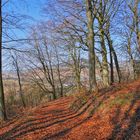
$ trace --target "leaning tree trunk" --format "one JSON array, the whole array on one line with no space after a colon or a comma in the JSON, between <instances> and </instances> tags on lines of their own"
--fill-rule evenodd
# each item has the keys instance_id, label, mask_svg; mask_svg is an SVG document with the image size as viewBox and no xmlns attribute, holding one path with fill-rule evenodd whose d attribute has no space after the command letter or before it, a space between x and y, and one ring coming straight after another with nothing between
<instances>
[{"instance_id":1,"label":"leaning tree trunk","mask_svg":"<svg viewBox=\"0 0 140 140\"><path fill-rule=\"evenodd\" d=\"M110 36L110 32L108 31L108 34L106 34L106 38L107 38L108 44L111 52L112 52L112 55L114 59L115 67L116 67L117 75L118 75L118 81L119 81L119 83L121 82L121 71L120 71L120 67L119 67L118 58L113 46L113 43ZM111 61L113 61L112 59ZM113 76L113 74L112 75ZM110 55L111 55L111 54ZM111 56L110 56L111 57ZM112 66L111 66L112 67Z\"/></svg>"},{"instance_id":2,"label":"leaning tree trunk","mask_svg":"<svg viewBox=\"0 0 140 140\"><path fill-rule=\"evenodd\" d=\"M86 0L86 9L87 21L88 31L88 35L87 42L89 50L89 77L90 91L94 90L95 91L97 92L98 90L96 81L95 66L95 50L94 46L95 42L94 43L94 38L95 34L94 36L93 21L92 6L91 0Z\"/></svg>"},{"instance_id":3,"label":"leaning tree trunk","mask_svg":"<svg viewBox=\"0 0 140 140\"><path fill-rule=\"evenodd\" d=\"M17 66L16 65L17 69L17 74L18 78L19 90L22 103L24 108L26 107L25 99L23 93L21 81L21 78L20 77L18 64L16 64ZM16 61L15 63L17 63Z\"/></svg>"},{"instance_id":4,"label":"leaning tree trunk","mask_svg":"<svg viewBox=\"0 0 140 140\"><path fill-rule=\"evenodd\" d=\"M117 55L112 45L112 50L115 64L118 76L119 84L121 81L121 72L119 64Z\"/></svg>"},{"instance_id":5,"label":"leaning tree trunk","mask_svg":"<svg viewBox=\"0 0 140 140\"><path fill-rule=\"evenodd\" d=\"M2 3L2 0L0 0L0 119L5 120L7 119L6 112L5 104L4 93L3 85L2 74L2 5L1 7Z\"/></svg>"}]
</instances>

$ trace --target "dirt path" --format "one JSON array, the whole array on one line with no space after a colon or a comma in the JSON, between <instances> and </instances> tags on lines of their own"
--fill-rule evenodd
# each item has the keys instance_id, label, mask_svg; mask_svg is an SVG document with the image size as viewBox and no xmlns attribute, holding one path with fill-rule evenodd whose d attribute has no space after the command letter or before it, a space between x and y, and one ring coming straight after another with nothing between
<instances>
[{"instance_id":1,"label":"dirt path","mask_svg":"<svg viewBox=\"0 0 140 140\"><path fill-rule=\"evenodd\" d=\"M0 140L86 140L117 139L136 139L140 140L140 80L123 86L122 85L116 90L114 88L104 93L99 94L98 100L93 105L93 100L91 99L78 111L73 111L69 109L69 104L72 102L73 98L71 97L62 98L58 100L39 106L28 112L23 116L14 119L10 121L3 125L0 129ZM132 95L127 97L132 98L129 102L123 103L118 97L125 98L130 94ZM115 100L117 96L117 103ZM111 104L114 100L113 105ZM90 114L92 110L92 115Z\"/></svg>"}]
</instances>

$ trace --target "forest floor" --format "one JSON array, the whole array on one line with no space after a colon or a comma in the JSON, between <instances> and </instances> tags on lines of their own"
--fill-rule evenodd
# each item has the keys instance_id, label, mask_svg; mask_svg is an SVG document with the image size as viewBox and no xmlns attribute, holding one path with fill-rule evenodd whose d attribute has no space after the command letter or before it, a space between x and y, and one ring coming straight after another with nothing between
<instances>
[{"instance_id":1,"label":"forest floor","mask_svg":"<svg viewBox=\"0 0 140 140\"><path fill-rule=\"evenodd\" d=\"M127 84L118 84L114 85L107 89L102 89L94 99L91 95L87 102L77 111L70 109L70 105L74 99L73 97L65 97L36 107L32 109L28 109L28 111L23 112L23 114L18 116L13 119L8 121L1 125L0 130L0 140L118 140L126 140L124 139L140 140L140 80Z\"/></svg>"}]
</instances>

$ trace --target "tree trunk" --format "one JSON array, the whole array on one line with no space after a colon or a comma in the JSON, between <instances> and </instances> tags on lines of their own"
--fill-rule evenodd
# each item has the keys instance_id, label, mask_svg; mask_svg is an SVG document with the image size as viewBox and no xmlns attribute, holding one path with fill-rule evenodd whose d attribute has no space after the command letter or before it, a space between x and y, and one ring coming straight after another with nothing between
<instances>
[{"instance_id":1,"label":"tree trunk","mask_svg":"<svg viewBox=\"0 0 140 140\"><path fill-rule=\"evenodd\" d=\"M12 54L13 64L16 70L16 72L18 79L19 90L19 94L21 98L22 103L24 108L26 107L25 100L23 95L22 84L21 83L20 70L19 68L17 55L16 52L14 57Z\"/></svg>"},{"instance_id":2,"label":"tree trunk","mask_svg":"<svg viewBox=\"0 0 140 140\"><path fill-rule=\"evenodd\" d=\"M80 81L81 77L80 79L80 73L78 69L75 69L75 73L76 83L76 85L79 92L81 88L81 79Z\"/></svg>"},{"instance_id":3,"label":"tree trunk","mask_svg":"<svg viewBox=\"0 0 140 140\"><path fill-rule=\"evenodd\" d=\"M105 87L108 87L109 85L109 74L108 65L107 56L107 52L105 44L105 38L104 40L105 33L103 28L104 22L103 9L103 5L102 0L100 0L99 14L97 18L99 23L99 28L100 38L102 53L102 66L103 72L102 70L103 74L103 83Z\"/></svg>"},{"instance_id":4,"label":"tree trunk","mask_svg":"<svg viewBox=\"0 0 140 140\"><path fill-rule=\"evenodd\" d=\"M138 8L139 0L136 0L135 2L134 13L134 17L136 28L136 34L137 38L138 48L139 54L140 52L140 36L139 23L139 15L138 11L139 13Z\"/></svg>"},{"instance_id":5,"label":"tree trunk","mask_svg":"<svg viewBox=\"0 0 140 140\"><path fill-rule=\"evenodd\" d=\"M135 80L136 78L135 63L133 58L131 54L130 59L130 63L132 67L132 79Z\"/></svg>"},{"instance_id":6,"label":"tree trunk","mask_svg":"<svg viewBox=\"0 0 140 140\"><path fill-rule=\"evenodd\" d=\"M121 73L119 65L117 56L115 51L113 47L113 43L110 36L110 32L109 31L107 35L106 33L106 39L107 37L108 44L113 56L116 69L118 77L119 84L121 81ZM113 61L113 60L112 59L112 61Z\"/></svg>"},{"instance_id":7,"label":"tree trunk","mask_svg":"<svg viewBox=\"0 0 140 140\"><path fill-rule=\"evenodd\" d=\"M132 33L131 31L130 38L128 38L128 44L127 49L130 59L130 64L132 68L132 78L133 80L136 79L136 73L135 68L135 64L134 60L131 49L131 41Z\"/></svg>"},{"instance_id":8,"label":"tree trunk","mask_svg":"<svg viewBox=\"0 0 140 140\"><path fill-rule=\"evenodd\" d=\"M98 57L96 56L98 55L95 55L96 61L99 66L100 73L101 77L101 80L103 80L103 74L102 69L102 65Z\"/></svg>"},{"instance_id":9,"label":"tree trunk","mask_svg":"<svg viewBox=\"0 0 140 140\"><path fill-rule=\"evenodd\" d=\"M74 69L75 77L76 81L76 85L79 92L80 92L81 86L81 74L80 61L80 50L77 50L75 45L73 51L74 51L73 55Z\"/></svg>"},{"instance_id":10,"label":"tree trunk","mask_svg":"<svg viewBox=\"0 0 140 140\"><path fill-rule=\"evenodd\" d=\"M121 81L121 73L119 65L117 56L115 51L112 45L112 50L115 64L118 76L118 78L119 84Z\"/></svg>"},{"instance_id":11,"label":"tree trunk","mask_svg":"<svg viewBox=\"0 0 140 140\"><path fill-rule=\"evenodd\" d=\"M105 46L104 37L103 31L102 28L100 32L101 38L100 36L101 40L102 54L102 62L103 76L103 82L106 87L110 86L109 85L109 73L108 68L107 55L107 51Z\"/></svg>"},{"instance_id":12,"label":"tree trunk","mask_svg":"<svg viewBox=\"0 0 140 140\"><path fill-rule=\"evenodd\" d=\"M100 30L100 37L102 52L102 66L103 72L102 70L103 74L103 82L105 87L108 87L109 85L109 72L108 67L107 56L107 52L105 44L104 35L104 31L102 25L103 21L102 23L102 18L100 18L99 22L100 26L99 24L100 28L99 26Z\"/></svg>"},{"instance_id":13,"label":"tree trunk","mask_svg":"<svg viewBox=\"0 0 140 140\"><path fill-rule=\"evenodd\" d=\"M53 91L52 96L53 94L53 100L57 99L56 95L56 91L54 85L53 87Z\"/></svg>"},{"instance_id":14,"label":"tree trunk","mask_svg":"<svg viewBox=\"0 0 140 140\"><path fill-rule=\"evenodd\" d=\"M0 119L5 120L7 119L6 110L5 106L4 91L3 87L2 72L2 0L0 0Z\"/></svg>"},{"instance_id":15,"label":"tree trunk","mask_svg":"<svg viewBox=\"0 0 140 140\"><path fill-rule=\"evenodd\" d=\"M95 90L93 91L98 92L98 89L96 81L95 66L95 52L94 43L95 45L94 38L95 34L94 36L93 22L95 21L93 21L92 6L91 0L86 0L86 13L87 17L88 35L87 42L89 50L89 77L90 91Z\"/></svg>"},{"instance_id":16,"label":"tree trunk","mask_svg":"<svg viewBox=\"0 0 140 140\"><path fill-rule=\"evenodd\" d=\"M60 66L59 67L60 63L59 65L59 59L58 61L58 65L57 69L58 73L58 77L60 86L60 96L63 97L63 84L61 79ZM58 59L60 58L56 58Z\"/></svg>"},{"instance_id":17,"label":"tree trunk","mask_svg":"<svg viewBox=\"0 0 140 140\"><path fill-rule=\"evenodd\" d=\"M16 67L17 71L18 80L19 88L19 95L20 93L22 103L24 108L26 107L26 105L24 97L22 88L21 79L20 77L18 64L16 64L17 66L16 65L17 69ZM17 63L16 61L15 63Z\"/></svg>"},{"instance_id":18,"label":"tree trunk","mask_svg":"<svg viewBox=\"0 0 140 140\"><path fill-rule=\"evenodd\" d=\"M114 75L113 64L112 51L112 47L109 46L110 60L110 84L113 84L114 82ZM111 42L110 42L111 44L113 43Z\"/></svg>"}]
</instances>

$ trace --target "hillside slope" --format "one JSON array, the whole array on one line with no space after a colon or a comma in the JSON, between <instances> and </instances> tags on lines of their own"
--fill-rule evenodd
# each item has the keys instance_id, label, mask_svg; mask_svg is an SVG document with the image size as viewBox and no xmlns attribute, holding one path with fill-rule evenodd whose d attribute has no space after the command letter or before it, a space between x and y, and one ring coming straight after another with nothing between
<instances>
[{"instance_id":1,"label":"hillside slope","mask_svg":"<svg viewBox=\"0 0 140 140\"><path fill-rule=\"evenodd\" d=\"M140 79L134 82L129 84L125 84L115 85L107 89L102 90L93 101L93 97L89 97L88 102L81 107L78 111L73 111L69 107L73 100L73 97L67 97L63 98L41 105L26 112L21 116L19 116L4 124L0 128L0 140L88 140L115 139L121 140L125 139L140 140Z\"/></svg>"}]
</instances>

